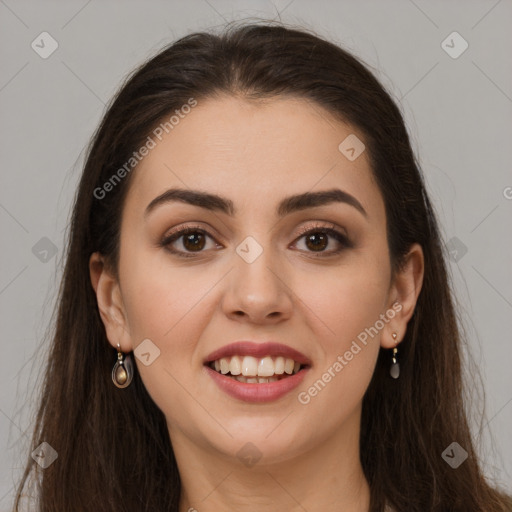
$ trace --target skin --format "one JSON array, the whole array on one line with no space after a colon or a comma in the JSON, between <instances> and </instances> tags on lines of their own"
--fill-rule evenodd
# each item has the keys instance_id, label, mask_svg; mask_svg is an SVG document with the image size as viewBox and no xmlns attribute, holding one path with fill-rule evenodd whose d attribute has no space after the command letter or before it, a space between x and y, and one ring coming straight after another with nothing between
<instances>
[{"instance_id":1,"label":"skin","mask_svg":"<svg viewBox=\"0 0 512 512\"><path fill-rule=\"evenodd\" d=\"M201 101L139 164L130 187L122 215L119 280L108 269L99 253L90 256L90 274L109 342L127 353L148 338L160 349L160 356L148 367L135 357L137 368L151 397L165 415L182 482L181 512L194 508L200 512L225 510L274 512L281 511L368 511L370 491L359 461L359 436L362 399L373 372L380 347L391 348L404 338L423 280L423 253L418 245L412 246L402 272L392 277L387 241L384 202L371 172L366 152L351 162L337 148L350 133L365 141L357 129L335 120L321 107L299 98L281 98L257 103L229 95ZM203 360L209 353L235 340L277 340L302 352L312 360L312 368L299 388L272 403L244 403L223 393L204 371ZM297 394L308 389L348 349L359 333L372 325L397 302L402 308L307 405L299 403ZM145 220L144 209L155 198L171 187L193 188L231 198L238 213L233 217L176 201L158 206ZM289 195L338 187L354 196L366 209L367 218L349 204L333 203L292 213L279 220L275 212L278 202ZM158 243L172 228L192 225L210 232L201 253L192 252L181 237L172 244L176 250L193 254L193 258L179 258ZM343 246L330 236L323 257L300 233L300 228L334 225L354 243L336 255L324 255ZM264 250L253 263L246 263L235 250L247 236L252 236ZM236 453L249 441L255 445L261 457L251 468L244 465Z\"/></svg>"}]
</instances>

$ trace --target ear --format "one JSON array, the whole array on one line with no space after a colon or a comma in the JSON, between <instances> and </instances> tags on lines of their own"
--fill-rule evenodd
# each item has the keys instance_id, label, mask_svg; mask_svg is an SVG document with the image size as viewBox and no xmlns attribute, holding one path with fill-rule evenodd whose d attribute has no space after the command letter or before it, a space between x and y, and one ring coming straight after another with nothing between
<instances>
[{"instance_id":1,"label":"ear","mask_svg":"<svg viewBox=\"0 0 512 512\"><path fill-rule=\"evenodd\" d=\"M403 266L399 269L394 277L390 287L388 310L385 315L391 320L385 325L381 338L381 346L388 349L394 347L404 339L408 321L412 317L423 282L424 272L424 257L422 247L418 244L413 244L405 258ZM393 336L394 332L396 335L396 340Z\"/></svg>"},{"instance_id":2,"label":"ear","mask_svg":"<svg viewBox=\"0 0 512 512\"><path fill-rule=\"evenodd\" d=\"M122 352L129 352L133 349L120 288L119 284L100 253L96 252L91 255L89 262L90 279L96 294L97 302L101 318L105 327L107 337L111 345L116 349L119 343Z\"/></svg>"}]
</instances>

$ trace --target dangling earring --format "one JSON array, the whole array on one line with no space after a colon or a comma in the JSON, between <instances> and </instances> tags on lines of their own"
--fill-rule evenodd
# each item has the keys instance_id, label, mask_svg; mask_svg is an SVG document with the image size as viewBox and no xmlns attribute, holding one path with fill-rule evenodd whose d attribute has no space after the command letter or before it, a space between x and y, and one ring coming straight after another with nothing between
<instances>
[{"instance_id":1,"label":"dangling earring","mask_svg":"<svg viewBox=\"0 0 512 512\"><path fill-rule=\"evenodd\" d=\"M133 376L133 365L132 360L130 355L123 356L125 355L120 351L120 346L118 343L118 359L113 368L112 373L112 379L114 384L119 388L125 388L131 383Z\"/></svg>"},{"instance_id":2,"label":"dangling earring","mask_svg":"<svg viewBox=\"0 0 512 512\"><path fill-rule=\"evenodd\" d=\"M399 377L400 373L400 367L396 357L398 350L395 345L393 349L392 358L392 363L390 369L390 374L392 378L396 379ZM396 341L397 337L397 333L392 333L392 338Z\"/></svg>"}]
</instances>

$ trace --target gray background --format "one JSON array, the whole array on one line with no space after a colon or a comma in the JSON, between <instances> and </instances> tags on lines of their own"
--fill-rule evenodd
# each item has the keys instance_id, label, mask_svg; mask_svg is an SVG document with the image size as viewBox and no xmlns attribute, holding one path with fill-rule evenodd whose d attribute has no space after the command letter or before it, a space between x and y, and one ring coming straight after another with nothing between
<instances>
[{"instance_id":1,"label":"gray background","mask_svg":"<svg viewBox=\"0 0 512 512\"><path fill-rule=\"evenodd\" d=\"M370 65L401 106L443 228L443 234L451 255L450 266L474 364L468 372L469 381L478 384L481 375L486 397L486 415L481 420L478 388L470 389L475 436L479 441L487 475L512 492L512 374L510 367L512 352L512 243L510 225L512 206L512 67L510 30L512 18L512 1L310 1L303 0L263 1L192 0L185 2L84 1L48 2L0 0L0 141L1 157L0 224L2 240L0 279L1 342L0 379L0 510L10 510L14 484L27 455L32 411L41 383L40 368L48 347L43 338L51 315L60 276L64 232L86 145L123 76L165 44L192 31L221 26L226 21L254 16L281 19L286 22L305 26L353 51ZM59 43L56 51L45 60L30 47L45 30ZM470 44L467 50L455 59L440 44L455 30ZM454 52L461 48L461 40L448 41Z\"/></svg>"}]
</instances>

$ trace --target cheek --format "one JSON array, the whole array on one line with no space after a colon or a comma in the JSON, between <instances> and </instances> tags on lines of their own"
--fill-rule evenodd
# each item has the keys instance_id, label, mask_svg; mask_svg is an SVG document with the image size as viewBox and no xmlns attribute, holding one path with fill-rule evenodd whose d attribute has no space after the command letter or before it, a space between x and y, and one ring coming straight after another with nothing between
<instances>
[{"instance_id":1,"label":"cheek","mask_svg":"<svg viewBox=\"0 0 512 512\"><path fill-rule=\"evenodd\" d=\"M308 380L297 391L297 406L299 411L311 418L324 418L321 428L333 432L350 419L357 418L361 403L372 378L379 350L379 343L376 338L365 344L361 343L356 337L344 332L335 342L326 347L325 359L313 368ZM353 329L354 333L359 329Z\"/></svg>"},{"instance_id":2,"label":"cheek","mask_svg":"<svg viewBox=\"0 0 512 512\"><path fill-rule=\"evenodd\" d=\"M148 390L166 389L168 393L176 384L165 371L169 371L182 382L190 379L190 367L198 365L198 343L207 327L217 306L215 285L225 273L225 269L219 272L201 265L187 267L170 262L169 256L162 250L155 253L140 251L126 254L120 269L124 304L129 332L134 350L144 339L149 339L159 349L159 356L151 366L145 367L138 359L136 362Z\"/></svg>"},{"instance_id":3,"label":"cheek","mask_svg":"<svg viewBox=\"0 0 512 512\"><path fill-rule=\"evenodd\" d=\"M144 340L149 339L157 348L149 348L159 354L155 359L151 354L151 363L147 366L135 356L135 362L143 383L149 394L168 419L177 420L174 415L190 408L190 396L200 396L201 389L196 389L196 382L192 377L191 366L197 365L197 342L201 337L211 316L213 304L209 300L211 290L217 279L212 278L212 273L195 268L173 267L166 261L161 262L159 257L151 259L149 255L126 257L124 262L125 274L121 276L125 309L130 335L134 350Z\"/></svg>"},{"instance_id":4,"label":"cheek","mask_svg":"<svg viewBox=\"0 0 512 512\"><path fill-rule=\"evenodd\" d=\"M379 265L374 262L367 264L361 260L358 264L344 265L326 272L321 272L308 276L303 276L297 283L297 294L311 310L318 314L318 322L324 324L324 333L327 339L333 342L325 348L342 348L360 333L374 324L384 312L388 297L389 275L386 265Z\"/></svg>"},{"instance_id":5,"label":"cheek","mask_svg":"<svg viewBox=\"0 0 512 512\"><path fill-rule=\"evenodd\" d=\"M125 274L121 276L123 284L123 294L125 307L132 340L135 345L143 338L154 338L163 341L173 337L175 332L184 324L190 323L191 319L202 313L202 298L206 296L213 284L211 274L201 271L198 267L186 269L182 267L173 266L163 257L154 257L142 254L132 258L128 256L125 260Z\"/></svg>"},{"instance_id":6,"label":"cheek","mask_svg":"<svg viewBox=\"0 0 512 512\"><path fill-rule=\"evenodd\" d=\"M310 398L322 394L323 398L317 401L315 407L322 407L333 403L337 403L335 416L340 418L348 414L360 401L370 382L380 348L380 335L385 324L381 319L381 315L386 313L389 282L389 271L386 261L359 258L357 263L339 267L326 273L319 273L302 280L297 295L302 298L310 310L314 312L308 314L317 343L319 362L312 377L314 388L304 390Z\"/></svg>"}]
</instances>

